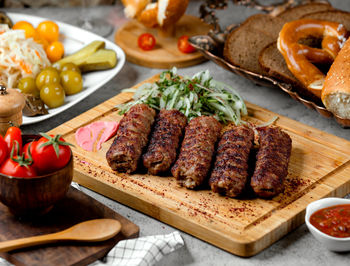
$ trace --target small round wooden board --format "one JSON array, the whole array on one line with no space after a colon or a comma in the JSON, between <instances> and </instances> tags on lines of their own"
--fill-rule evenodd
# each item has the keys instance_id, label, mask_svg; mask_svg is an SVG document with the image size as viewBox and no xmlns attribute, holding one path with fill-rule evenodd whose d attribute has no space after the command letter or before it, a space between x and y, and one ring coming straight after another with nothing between
<instances>
[{"instance_id":1,"label":"small round wooden board","mask_svg":"<svg viewBox=\"0 0 350 266\"><path fill-rule=\"evenodd\" d=\"M125 52L127 60L133 63L147 67L156 68L170 68L174 66L179 68L186 67L200 63L206 60L201 53L197 52L186 54L179 51L177 47L178 38L183 35L188 35L189 37L197 35L203 35L208 33L211 27L211 26L205 23L195 16L185 15L175 24L175 32L174 36L168 37L164 37L159 34L158 29L147 28L137 21L135 20L130 20L117 31L115 35L115 41ZM157 43L154 49L149 51L145 51L139 48L137 42L139 35L148 32L154 35Z\"/></svg>"}]
</instances>

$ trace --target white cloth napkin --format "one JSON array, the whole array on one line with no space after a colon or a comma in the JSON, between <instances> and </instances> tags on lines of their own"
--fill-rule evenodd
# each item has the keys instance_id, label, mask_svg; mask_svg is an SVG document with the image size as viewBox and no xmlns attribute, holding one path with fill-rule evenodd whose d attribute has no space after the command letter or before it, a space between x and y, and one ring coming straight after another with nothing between
<instances>
[{"instance_id":1,"label":"white cloth napkin","mask_svg":"<svg viewBox=\"0 0 350 266\"><path fill-rule=\"evenodd\" d=\"M123 266L150 266L154 265L158 261L160 261L163 256L170 253L183 246L184 242L179 232L175 230L175 232L165 235L160 235L150 236L126 240L121 241L108 253L103 262L99 261L94 262L91 266L110 266L114 265Z\"/></svg>"}]
</instances>

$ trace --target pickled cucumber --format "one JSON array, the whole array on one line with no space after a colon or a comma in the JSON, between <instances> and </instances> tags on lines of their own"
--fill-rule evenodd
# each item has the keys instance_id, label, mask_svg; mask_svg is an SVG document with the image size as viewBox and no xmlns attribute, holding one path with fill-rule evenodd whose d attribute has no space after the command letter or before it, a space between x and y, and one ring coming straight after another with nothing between
<instances>
[{"instance_id":1,"label":"pickled cucumber","mask_svg":"<svg viewBox=\"0 0 350 266\"><path fill-rule=\"evenodd\" d=\"M74 53L70 55L63 58L55 63L56 66L56 64L61 66L66 63L70 62L75 64L78 65L91 55L95 53L96 51L105 47L105 42L96 40ZM59 70L62 67L58 67Z\"/></svg>"},{"instance_id":2,"label":"pickled cucumber","mask_svg":"<svg viewBox=\"0 0 350 266\"><path fill-rule=\"evenodd\" d=\"M116 66L117 62L117 57L115 51L106 49L100 49L93 54L88 57L79 67L80 68L82 72L86 72L98 70L103 70L112 68Z\"/></svg>"},{"instance_id":3,"label":"pickled cucumber","mask_svg":"<svg viewBox=\"0 0 350 266\"><path fill-rule=\"evenodd\" d=\"M112 68L116 66L117 62L117 56L115 51L108 49L104 49L105 45L104 41L94 41L88 45L75 53L64 58L56 62L54 65L57 69L61 69L64 64L68 63L72 63L78 66L81 72L88 72L98 70L103 70Z\"/></svg>"}]
</instances>

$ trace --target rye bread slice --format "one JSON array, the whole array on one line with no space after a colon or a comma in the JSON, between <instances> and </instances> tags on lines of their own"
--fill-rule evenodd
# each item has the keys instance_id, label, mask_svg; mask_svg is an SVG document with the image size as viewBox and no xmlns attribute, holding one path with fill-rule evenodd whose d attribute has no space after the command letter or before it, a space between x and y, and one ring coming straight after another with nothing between
<instances>
[{"instance_id":1,"label":"rye bread slice","mask_svg":"<svg viewBox=\"0 0 350 266\"><path fill-rule=\"evenodd\" d=\"M276 16L278 17L286 21L286 22L299 19L303 16L307 14L323 11L331 10L335 9L329 4L325 3L307 3L309 4L300 5L290 9L288 9Z\"/></svg>"},{"instance_id":2,"label":"rye bread slice","mask_svg":"<svg viewBox=\"0 0 350 266\"><path fill-rule=\"evenodd\" d=\"M265 46L277 39L280 30L284 24L284 20L265 14L258 14L250 17L237 28L232 31L226 38L223 54L225 59L234 65L235 65L258 74L266 74L259 65L258 60L260 52Z\"/></svg>"},{"instance_id":3,"label":"rye bread slice","mask_svg":"<svg viewBox=\"0 0 350 266\"><path fill-rule=\"evenodd\" d=\"M325 11L308 14L307 14L301 17L304 18L311 19L315 19L329 21L343 24L348 31L350 31L350 13L348 12L338 10L334 10L332 11Z\"/></svg>"},{"instance_id":4,"label":"rye bread slice","mask_svg":"<svg viewBox=\"0 0 350 266\"><path fill-rule=\"evenodd\" d=\"M277 48L276 41L266 46L261 52L259 56L259 63L261 67L267 74L269 76L279 81L292 85L293 89L298 92L299 95L306 99L314 100L313 101L321 104L320 99L316 98L313 94L308 91L306 87L301 84L294 76L290 71L287 66L283 57Z\"/></svg>"},{"instance_id":5,"label":"rye bread slice","mask_svg":"<svg viewBox=\"0 0 350 266\"><path fill-rule=\"evenodd\" d=\"M284 82L289 83L293 85L302 86L299 82L290 71L288 68L282 55L277 48L276 42L273 42L268 45L260 52L259 59L259 63L263 70L268 73L268 75Z\"/></svg>"}]
</instances>

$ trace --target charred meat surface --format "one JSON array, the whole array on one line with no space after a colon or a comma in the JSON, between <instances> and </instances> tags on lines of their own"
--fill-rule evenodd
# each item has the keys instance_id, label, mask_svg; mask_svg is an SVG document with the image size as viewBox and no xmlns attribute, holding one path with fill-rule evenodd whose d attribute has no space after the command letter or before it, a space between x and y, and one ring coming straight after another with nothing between
<instances>
[{"instance_id":1,"label":"charred meat surface","mask_svg":"<svg viewBox=\"0 0 350 266\"><path fill-rule=\"evenodd\" d=\"M132 107L124 116L120 122L119 127L114 140L106 155L107 162L113 170L121 172L131 173L135 171L144 148L147 144L149 135L151 131L151 127L154 121L155 114L155 110L144 104L139 104Z\"/></svg>"},{"instance_id":2,"label":"charred meat surface","mask_svg":"<svg viewBox=\"0 0 350 266\"><path fill-rule=\"evenodd\" d=\"M185 130L185 135L181 147L179 156L175 164L171 170L172 174L177 180L180 185L192 189L202 184L206 178L211 167L211 163L215 148L215 145L220 134L221 129L221 125L214 117L208 116L201 116L192 119L189 123Z\"/></svg>"},{"instance_id":3,"label":"charred meat surface","mask_svg":"<svg viewBox=\"0 0 350 266\"><path fill-rule=\"evenodd\" d=\"M253 146L254 136L254 132L252 129L245 126L236 126L238 127L233 127L224 132L218 144L217 153L214 167L209 180L209 184L213 192L219 193L231 197L239 196L245 188L248 178L248 162L250 153Z\"/></svg>"},{"instance_id":4,"label":"charred meat surface","mask_svg":"<svg viewBox=\"0 0 350 266\"><path fill-rule=\"evenodd\" d=\"M290 136L277 127L263 127L258 129L259 135L259 150L256 157L256 164L254 173L251 179L251 186L257 196L265 198L270 198L284 191L284 180L288 173L288 167L292 146L292 142Z\"/></svg>"},{"instance_id":5,"label":"charred meat surface","mask_svg":"<svg viewBox=\"0 0 350 266\"><path fill-rule=\"evenodd\" d=\"M180 144L183 134L184 129L187 123L187 119L184 114L177 110L161 110L157 116L154 127L147 150L147 152L143 156L143 165L147 168L149 173L155 175L166 171L170 169L171 165L175 162L178 148Z\"/></svg>"}]
</instances>

